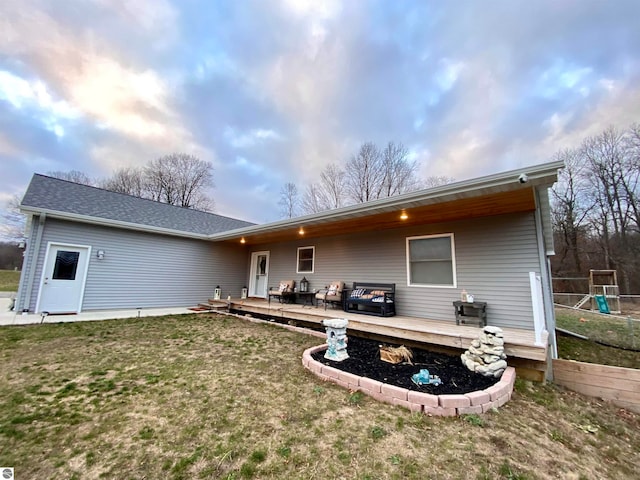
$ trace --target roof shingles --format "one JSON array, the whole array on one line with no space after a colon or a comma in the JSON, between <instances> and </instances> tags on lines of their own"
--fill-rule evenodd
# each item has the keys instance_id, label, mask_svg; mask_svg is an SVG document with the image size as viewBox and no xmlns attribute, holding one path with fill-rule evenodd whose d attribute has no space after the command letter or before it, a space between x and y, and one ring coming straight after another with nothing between
<instances>
[{"instance_id":1,"label":"roof shingles","mask_svg":"<svg viewBox=\"0 0 640 480\"><path fill-rule=\"evenodd\" d=\"M209 235L253 225L252 223L215 214L176 206L84 185L42 175L35 173L20 205L28 210L55 212L124 223L138 227L148 227L198 235Z\"/></svg>"}]
</instances>

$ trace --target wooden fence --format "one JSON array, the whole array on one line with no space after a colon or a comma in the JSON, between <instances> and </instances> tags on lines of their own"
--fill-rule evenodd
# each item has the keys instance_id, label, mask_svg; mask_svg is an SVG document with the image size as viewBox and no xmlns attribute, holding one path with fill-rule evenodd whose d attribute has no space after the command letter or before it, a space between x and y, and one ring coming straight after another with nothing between
<instances>
[{"instance_id":1,"label":"wooden fence","mask_svg":"<svg viewBox=\"0 0 640 480\"><path fill-rule=\"evenodd\" d=\"M568 360L554 359L553 366L554 382L576 392L589 396L608 400L617 405L640 414L640 370L636 369L593 364Z\"/></svg>"}]
</instances>

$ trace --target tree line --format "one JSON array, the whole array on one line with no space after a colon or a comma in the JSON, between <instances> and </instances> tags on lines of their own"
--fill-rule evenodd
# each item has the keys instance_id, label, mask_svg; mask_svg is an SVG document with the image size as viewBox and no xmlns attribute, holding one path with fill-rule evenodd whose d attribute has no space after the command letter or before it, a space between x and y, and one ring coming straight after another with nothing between
<instances>
[{"instance_id":1,"label":"tree line","mask_svg":"<svg viewBox=\"0 0 640 480\"><path fill-rule=\"evenodd\" d=\"M82 184L95 186L108 190L135 196L182 207L206 211L213 211L214 205L213 199L206 194L206 188L213 186L212 165L192 155L181 153L174 153L156 159L141 167L126 167L115 171L113 175L105 179L97 180L92 179L82 172L74 170L66 172L47 172L50 176Z\"/></svg>"},{"instance_id":2,"label":"tree line","mask_svg":"<svg viewBox=\"0 0 640 480\"><path fill-rule=\"evenodd\" d=\"M551 191L551 208L556 254L551 260L552 274L556 277L587 277L590 269L610 269L617 270L622 293L640 293L640 125L635 124L623 130L611 127L597 135L585 138L579 146L562 150L554 154L554 160L563 160L565 167L559 173L558 181ZM330 163L321 170L316 181L308 184L300 191L295 183L286 183L282 188L279 202L282 217L290 218L300 215L315 213L449 183L454 179L447 177L419 178L417 161L410 159L408 149L400 143L389 142L382 149L371 142L366 142L343 163ZM187 208L212 211L215 203L206 193L206 188L213 185L212 165L191 155L177 153L158 158L141 167L122 168L106 179L94 180L80 171L48 172L51 176ZM19 199L15 199L13 207L5 216L2 231L4 238L22 238L23 219L16 209ZM565 291L572 291L570 282L560 288Z\"/></svg>"},{"instance_id":3,"label":"tree line","mask_svg":"<svg viewBox=\"0 0 640 480\"><path fill-rule=\"evenodd\" d=\"M213 168L211 164L192 155L181 153L174 153L156 159L141 167L126 167L115 171L112 176L102 179L93 179L83 172L76 170L46 172L49 176L76 183L97 187L116 192L135 196L182 207L212 212L214 208L214 201L207 193L207 188L213 186ZM25 218L19 211L20 197L16 196L8 202L6 211L2 213L2 222L0 222L0 236L15 243L24 238Z\"/></svg>"},{"instance_id":4,"label":"tree line","mask_svg":"<svg viewBox=\"0 0 640 480\"><path fill-rule=\"evenodd\" d=\"M585 138L578 147L561 150L555 155L555 159L562 160L566 166L560 173L557 183L551 191L552 213L556 254L551 260L552 272L555 277L587 277L590 269L610 269L617 270L621 293L640 293L640 125L635 124L623 130L610 127L598 135ZM566 281L560 288L570 292L571 283Z\"/></svg>"},{"instance_id":5,"label":"tree line","mask_svg":"<svg viewBox=\"0 0 640 480\"><path fill-rule=\"evenodd\" d=\"M433 176L423 180L418 175L419 162L410 159L408 149L401 143L389 142L382 149L371 142L364 142L356 153L350 156L343 164L330 163L321 171L316 182L308 183L301 191L295 183L288 182L281 189L279 202L281 217L290 218L300 215L310 214L406 193L420 189L450 183L454 179L443 176Z\"/></svg>"}]
</instances>

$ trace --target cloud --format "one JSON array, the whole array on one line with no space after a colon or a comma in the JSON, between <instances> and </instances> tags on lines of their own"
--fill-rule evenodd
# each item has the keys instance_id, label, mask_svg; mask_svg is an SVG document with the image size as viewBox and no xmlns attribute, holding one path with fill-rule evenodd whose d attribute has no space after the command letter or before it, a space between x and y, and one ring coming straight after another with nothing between
<instances>
[{"instance_id":1,"label":"cloud","mask_svg":"<svg viewBox=\"0 0 640 480\"><path fill-rule=\"evenodd\" d=\"M29 63L32 76L46 80L46 86L42 87L48 96L59 96L58 104L63 104L96 122L125 134L143 137L160 137L173 134L171 110L168 97L168 87L159 74L152 69L128 66L122 61L123 52L110 51L109 46L104 40L97 39L89 32L83 35L68 29L64 24L43 10L27 9L18 4L10 2L4 13L7 30L4 40L0 40L0 52ZM135 11L136 2L115 2L127 11ZM37 80L36 84L44 85L44 80Z\"/></svg>"},{"instance_id":2,"label":"cloud","mask_svg":"<svg viewBox=\"0 0 640 480\"><path fill-rule=\"evenodd\" d=\"M155 40L174 40L178 15L176 8L166 0L95 0L95 3L104 7L110 10L127 23L131 29L137 29L150 36Z\"/></svg>"},{"instance_id":3,"label":"cloud","mask_svg":"<svg viewBox=\"0 0 640 480\"><path fill-rule=\"evenodd\" d=\"M14 144L8 137L4 132L0 131L0 155L4 156L9 157L17 156L21 154L21 149Z\"/></svg>"},{"instance_id":4,"label":"cloud","mask_svg":"<svg viewBox=\"0 0 640 480\"><path fill-rule=\"evenodd\" d=\"M53 8L44 0L4 0L0 8L0 158L12 164L11 181L25 185L34 169L84 170L91 176L106 176L116 168L143 164L168 152L188 152L213 163L218 211L257 221L267 220L266 202L276 206L283 183L295 182L301 190L329 163L343 163L365 142L402 142L427 176L446 175L461 179L548 160L558 149L578 145L585 135L597 134L612 123L622 128L637 120L640 102L640 31L633 20L640 15L640 5L635 0L571 2L542 1L525 3L498 0L489 7L475 2L351 2L299 0L197 3L162 0L113 0L73 1L64 8Z\"/></svg>"},{"instance_id":5,"label":"cloud","mask_svg":"<svg viewBox=\"0 0 640 480\"><path fill-rule=\"evenodd\" d=\"M253 146L257 144L262 143L267 140L277 140L281 139L280 135L276 132L270 129L261 129L263 128L253 129L244 133L238 133L233 127L227 127L224 132L225 137L233 147L239 149Z\"/></svg>"}]
</instances>

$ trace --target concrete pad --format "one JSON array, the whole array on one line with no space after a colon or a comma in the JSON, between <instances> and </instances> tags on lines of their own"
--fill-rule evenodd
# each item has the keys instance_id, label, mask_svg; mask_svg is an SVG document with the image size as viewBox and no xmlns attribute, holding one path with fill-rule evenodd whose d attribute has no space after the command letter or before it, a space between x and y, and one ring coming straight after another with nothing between
<instances>
[{"instance_id":1,"label":"concrete pad","mask_svg":"<svg viewBox=\"0 0 640 480\"><path fill-rule=\"evenodd\" d=\"M0 326L19 325L27 325L45 323L77 322L82 321L96 321L114 319L119 319L169 315L191 314L198 313L188 309L188 307L160 308L116 310L83 312L78 314L66 315L49 315L44 318L39 314L29 313L25 314L8 311L8 304L6 308L0 309Z\"/></svg>"}]
</instances>

